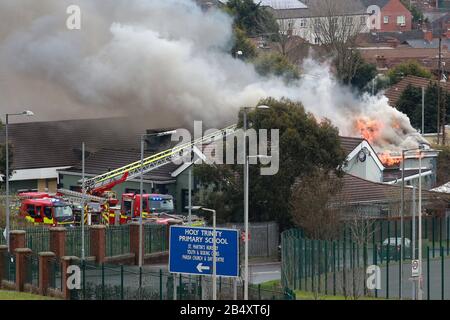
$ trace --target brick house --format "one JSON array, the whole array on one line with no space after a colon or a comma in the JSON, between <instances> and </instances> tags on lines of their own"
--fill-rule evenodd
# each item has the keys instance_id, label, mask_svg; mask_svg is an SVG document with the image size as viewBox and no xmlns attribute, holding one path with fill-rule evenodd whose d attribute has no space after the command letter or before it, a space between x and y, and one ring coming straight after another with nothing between
<instances>
[{"instance_id":1,"label":"brick house","mask_svg":"<svg viewBox=\"0 0 450 320\"><path fill-rule=\"evenodd\" d=\"M400 0L362 0L363 4L367 7L375 5L381 8L379 24L379 30L375 25L372 30L380 32L389 32L408 31L412 30L412 15L410 11L402 4Z\"/></svg>"}]
</instances>

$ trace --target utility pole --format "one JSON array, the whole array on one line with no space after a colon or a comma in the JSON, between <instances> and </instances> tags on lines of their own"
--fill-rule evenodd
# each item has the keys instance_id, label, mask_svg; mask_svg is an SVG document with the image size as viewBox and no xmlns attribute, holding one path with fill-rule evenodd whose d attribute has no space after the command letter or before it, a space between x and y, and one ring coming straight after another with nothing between
<instances>
[{"instance_id":1,"label":"utility pole","mask_svg":"<svg viewBox=\"0 0 450 320\"><path fill-rule=\"evenodd\" d=\"M438 83L437 104L437 143L439 146L440 142L441 122L440 122L441 102L441 81L442 77L441 68L441 46L442 38L440 34L439 39L439 46L438 67Z\"/></svg>"},{"instance_id":2,"label":"utility pole","mask_svg":"<svg viewBox=\"0 0 450 320\"><path fill-rule=\"evenodd\" d=\"M425 133L424 124L424 119L425 103L425 87L422 87L422 117L421 121L422 119L421 125L422 135L423 137Z\"/></svg>"},{"instance_id":3,"label":"utility pole","mask_svg":"<svg viewBox=\"0 0 450 320\"><path fill-rule=\"evenodd\" d=\"M85 201L86 197L85 180L85 144L86 143L82 142L82 196L82 200L81 207L82 205L81 212L81 234L82 232L81 241L82 245L81 252L81 258L83 262L85 259L85 237L84 239L85 231L85 225L84 221L85 217Z\"/></svg>"}]
</instances>

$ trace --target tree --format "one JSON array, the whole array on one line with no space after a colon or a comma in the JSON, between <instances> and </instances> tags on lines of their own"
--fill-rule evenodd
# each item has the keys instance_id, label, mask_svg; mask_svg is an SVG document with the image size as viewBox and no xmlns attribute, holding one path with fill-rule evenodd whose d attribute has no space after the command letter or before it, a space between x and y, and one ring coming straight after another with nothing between
<instances>
[{"instance_id":1,"label":"tree","mask_svg":"<svg viewBox=\"0 0 450 320\"><path fill-rule=\"evenodd\" d=\"M277 174L272 176L260 176L260 165L251 165L249 171L250 178L249 187L251 191L249 195L249 217L251 221L263 221L276 220L280 225L281 229L292 226L290 213L291 209L290 203L292 192L292 186L297 179L305 176L314 169L319 168L325 171L333 171L341 165L345 158L344 153L341 148L337 129L327 120L318 123L313 114L307 113L301 103L284 99L278 100L269 97L258 103L270 106L269 110L255 110L248 113L248 121L256 131L260 129L279 129L279 170ZM199 193L202 200L218 210L218 214L226 221L242 221L243 215L243 171L242 165L220 165L212 167L205 164L195 168L195 174L207 190ZM243 122L242 113L240 113L238 126L242 128Z\"/></svg>"},{"instance_id":2,"label":"tree","mask_svg":"<svg viewBox=\"0 0 450 320\"><path fill-rule=\"evenodd\" d=\"M304 231L307 237L312 239L329 240L333 239L337 236L339 229L339 222L344 207L337 198L342 188L342 182L339 177L326 171L319 169L315 169L301 179L294 185L290 204L293 223Z\"/></svg>"},{"instance_id":3,"label":"tree","mask_svg":"<svg viewBox=\"0 0 450 320\"><path fill-rule=\"evenodd\" d=\"M362 56L356 51L357 38L359 34L366 26L366 21L364 16L350 15L347 13L353 11L352 6L355 5L355 1L347 1L323 0L324 1L311 2L310 7L312 13L314 17L312 36L316 39L316 41L326 48L333 57L338 79L347 84L350 84L358 69L362 62Z\"/></svg>"},{"instance_id":4,"label":"tree","mask_svg":"<svg viewBox=\"0 0 450 320\"><path fill-rule=\"evenodd\" d=\"M396 104L396 108L400 111L406 114L409 118L413 127L421 131L422 115L422 95L421 88L414 87L409 85L403 92ZM436 84L430 82L425 92L424 126L425 133L433 133L437 132L437 95L438 89ZM447 94L445 98L441 99L441 103L446 103L446 110L447 118L450 118L450 94Z\"/></svg>"},{"instance_id":5,"label":"tree","mask_svg":"<svg viewBox=\"0 0 450 320\"><path fill-rule=\"evenodd\" d=\"M235 26L234 31L234 42L233 46L231 50L231 54L235 57L237 57L245 60L249 60L254 59L257 55L256 46L252 43L243 30ZM239 57L237 54L238 50L242 52L242 56Z\"/></svg>"},{"instance_id":6,"label":"tree","mask_svg":"<svg viewBox=\"0 0 450 320\"><path fill-rule=\"evenodd\" d=\"M412 21L415 23L419 23L424 22L424 15L422 11L415 5L410 2L412 1L405 0L401 0L402 4L411 12L413 19Z\"/></svg>"},{"instance_id":7,"label":"tree","mask_svg":"<svg viewBox=\"0 0 450 320\"><path fill-rule=\"evenodd\" d=\"M278 54L272 53L274 54L267 54L261 55L254 60L255 69L260 75L264 76L273 75L278 76L284 78L288 82L295 79L299 79L299 73L296 66L290 63L285 56Z\"/></svg>"},{"instance_id":8,"label":"tree","mask_svg":"<svg viewBox=\"0 0 450 320\"><path fill-rule=\"evenodd\" d=\"M437 161L437 185L439 186L444 184L450 181L450 146L442 146L440 145L435 147L438 149L442 150L439 154Z\"/></svg>"},{"instance_id":9,"label":"tree","mask_svg":"<svg viewBox=\"0 0 450 320\"><path fill-rule=\"evenodd\" d=\"M371 92L372 90L372 84L371 80L375 78L377 74L377 70L376 65L370 63L366 63L361 57L361 63L357 67L356 71L353 77L350 80L346 77L343 79L345 83L351 83L349 84L360 92L366 91ZM357 54L360 55L359 51Z\"/></svg>"},{"instance_id":10,"label":"tree","mask_svg":"<svg viewBox=\"0 0 450 320\"><path fill-rule=\"evenodd\" d=\"M432 78L432 73L422 66L415 60L408 60L408 61L401 63L394 67L389 70L387 74L390 80L391 85L398 83L402 78L411 75L426 78Z\"/></svg>"},{"instance_id":11,"label":"tree","mask_svg":"<svg viewBox=\"0 0 450 320\"><path fill-rule=\"evenodd\" d=\"M288 59L288 61L294 64L298 64L301 59L305 57L309 54L308 46L304 39L294 33L295 19L290 18L286 16L284 11L280 11L278 19L278 34L271 37L271 39L276 48L279 53Z\"/></svg>"},{"instance_id":12,"label":"tree","mask_svg":"<svg viewBox=\"0 0 450 320\"><path fill-rule=\"evenodd\" d=\"M235 26L245 31L248 36L255 36L263 34L278 34L278 25L273 15L269 11L262 7L260 3L256 3L252 0L229 0L226 5L225 10L234 16L235 20L234 22Z\"/></svg>"}]
</instances>

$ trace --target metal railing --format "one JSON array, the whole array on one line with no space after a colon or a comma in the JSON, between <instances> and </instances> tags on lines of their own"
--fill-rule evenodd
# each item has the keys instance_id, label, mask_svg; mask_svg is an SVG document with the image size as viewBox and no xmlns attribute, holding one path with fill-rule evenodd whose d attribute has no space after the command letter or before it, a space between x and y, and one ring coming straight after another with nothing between
<instances>
[{"instance_id":1,"label":"metal railing","mask_svg":"<svg viewBox=\"0 0 450 320\"><path fill-rule=\"evenodd\" d=\"M77 300L193 300L210 299L208 292L211 287L211 279L208 277L204 277L203 282L200 276L178 275L171 274L162 270L150 270L136 266L112 265L103 264L99 265L84 261L79 264L82 273L81 290L71 290L71 298ZM284 291L270 290L257 286L251 286L249 293L252 299L267 300L284 300L295 299L295 294L291 291L287 289ZM233 282L228 278L224 278L218 277L218 299L233 299L234 287ZM242 300L243 294L243 288L241 283L236 286L237 292L237 298Z\"/></svg>"},{"instance_id":2,"label":"metal railing","mask_svg":"<svg viewBox=\"0 0 450 320\"><path fill-rule=\"evenodd\" d=\"M160 225L156 225L144 224L144 250L146 254L157 252L163 252L168 250L167 235L167 227Z\"/></svg>"},{"instance_id":3,"label":"metal railing","mask_svg":"<svg viewBox=\"0 0 450 320\"><path fill-rule=\"evenodd\" d=\"M411 264L413 256L412 233L412 220L405 221L405 240L410 240L409 245L401 246L400 222L395 220L385 220L381 221L368 221L366 226L359 230L350 224L345 224L341 227L340 236L332 241L308 239L301 230L297 229L288 230L282 233L282 285L294 289L329 295L341 295L351 298L366 296L389 299L402 296L407 299L413 299L413 284L411 280ZM448 266L450 262L450 224L449 217L426 217L423 221L423 254L422 258L424 285L424 296L428 299L450 299L450 276L447 276ZM380 267L382 287L378 290L368 290L366 283L367 277L366 270L369 265L374 265ZM401 250L403 250L403 265L400 264L401 258ZM417 257L418 247L416 242L415 248ZM398 285L402 279L402 286Z\"/></svg>"}]
</instances>

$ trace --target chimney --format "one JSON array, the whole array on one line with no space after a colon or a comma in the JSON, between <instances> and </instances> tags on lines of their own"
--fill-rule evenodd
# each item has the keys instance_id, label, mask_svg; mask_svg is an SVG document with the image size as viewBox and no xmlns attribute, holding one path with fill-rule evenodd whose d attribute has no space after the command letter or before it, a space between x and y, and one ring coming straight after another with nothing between
<instances>
[{"instance_id":1,"label":"chimney","mask_svg":"<svg viewBox=\"0 0 450 320\"><path fill-rule=\"evenodd\" d=\"M386 67L386 58L382 55L377 55L376 58L376 64L378 69L385 69Z\"/></svg>"},{"instance_id":2,"label":"chimney","mask_svg":"<svg viewBox=\"0 0 450 320\"><path fill-rule=\"evenodd\" d=\"M424 40L428 42L431 42L433 39L433 34L431 30L424 30Z\"/></svg>"}]
</instances>

